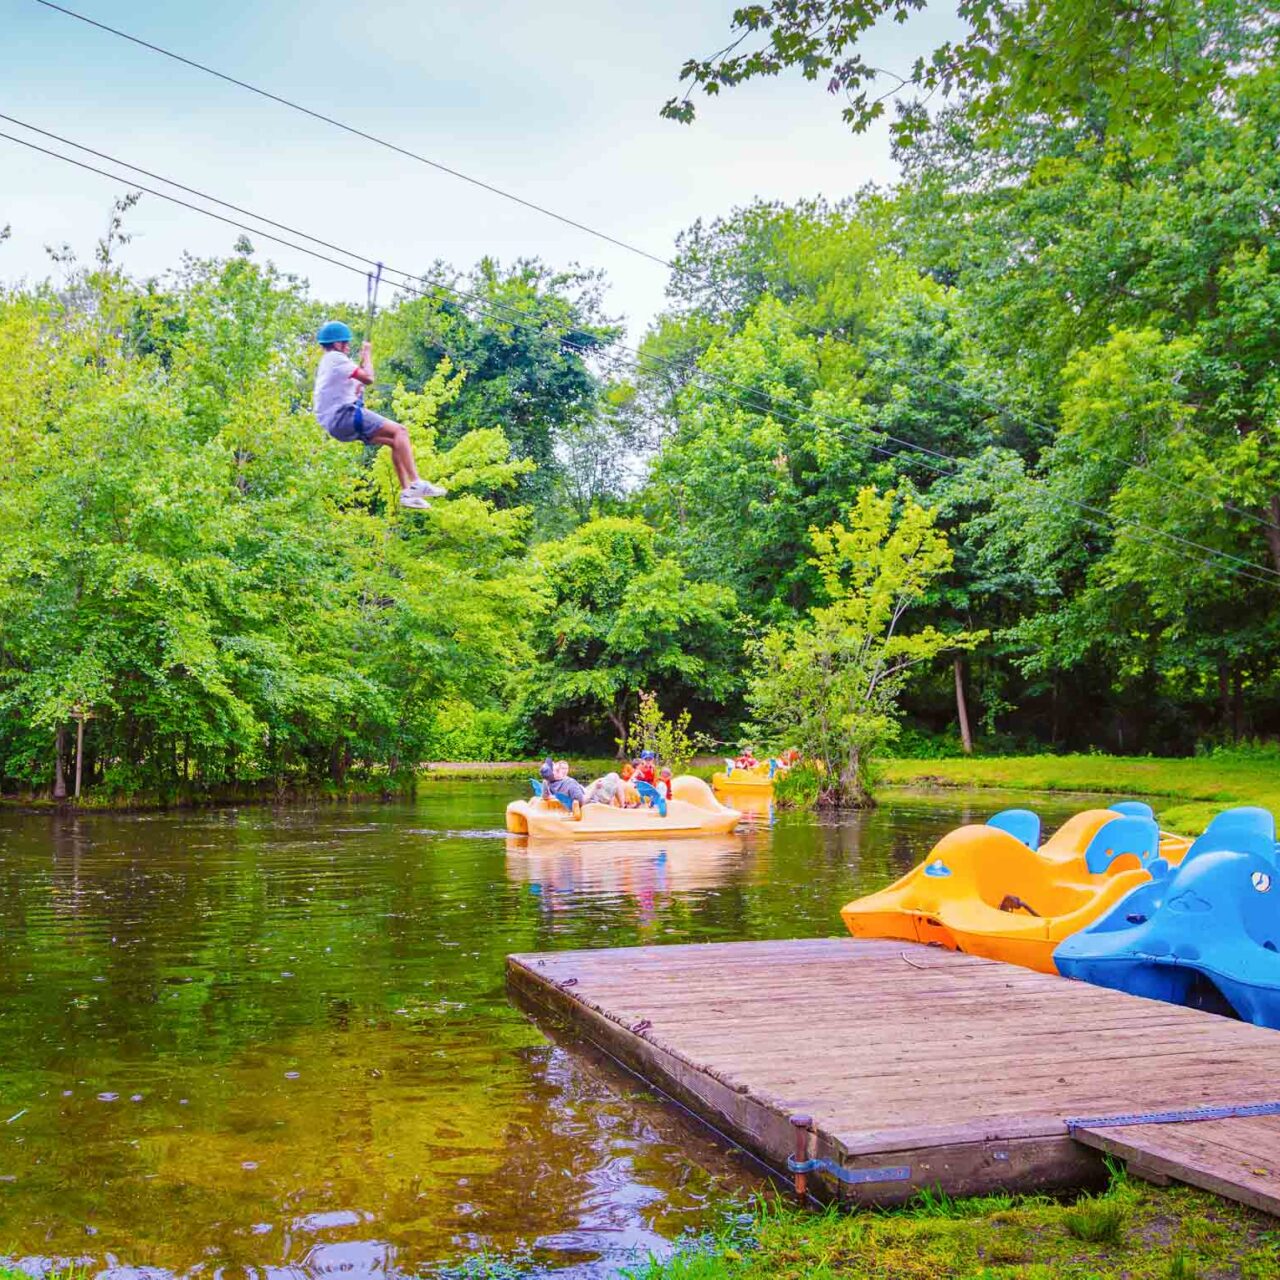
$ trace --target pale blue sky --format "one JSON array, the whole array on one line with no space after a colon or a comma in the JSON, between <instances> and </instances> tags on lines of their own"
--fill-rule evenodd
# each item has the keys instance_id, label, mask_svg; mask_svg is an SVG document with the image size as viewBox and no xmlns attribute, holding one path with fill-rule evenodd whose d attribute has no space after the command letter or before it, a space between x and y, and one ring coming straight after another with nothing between
<instances>
[{"instance_id":1,"label":"pale blue sky","mask_svg":"<svg viewBox=\"0 0 1280 1280\"><path fill-rule=\"evenodd\" d=\"M757 196L790 200L822 193L833 198L894 177L885 126L856 138L839 122L839 102L795 76L746 86L703 104L691 129L658 118L684 58L723 45L734 0L562 0L557 6L490 1L367 0L358 7L304 4L297 0L68 0L69 7L333 115L667 257L677 232L699 216L714 217ZM25 0L0 0L0 110L398 266L418 271L440 256L464 268L486 252L506 260L522 254L604 268L610 278L609 309L625 316L633 339L661 304L666 272L652 263ZM85 258L102 231L111 199L126 188L1 141L0 225L12 224L12 239L0 247L0 279L45 276L51 269L42 245L67 241ZM195 214L146 196L128 220L135 239L124 252L124 265L139 275L173 266L182 250L225 254L237 233ZM875 35L868 50L879 65L900 69L958 27L951 9L935 9ZM264 242L259 251L310 280L318 297L363 299L362 280Z\"/></svg>"}]
</instances>

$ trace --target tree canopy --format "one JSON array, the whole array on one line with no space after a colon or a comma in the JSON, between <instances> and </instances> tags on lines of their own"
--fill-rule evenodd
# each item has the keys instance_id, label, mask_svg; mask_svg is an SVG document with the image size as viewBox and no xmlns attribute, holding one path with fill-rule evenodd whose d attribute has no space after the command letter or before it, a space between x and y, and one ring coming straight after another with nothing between
<instances>
[{"instance_id":1,"label":"tree canopy","mask_svg":"<svg viewBox=\"0 0 1280 1280\"><path fill-rule=\"evenodd\" d=\"M527 711L544 722L590 724L592 716L603 715L620 740L625 739L628 720L643 691L652 690L661 705L716 707L734 690L741 644L734 636L735 595L723 585L689 580L677 559L658 555L654 531L641 521L617 516L589 520L562 540L543 544L536 553L541 575L552 594L552 603L533 635L541 662L529 671L522 699Z\"/></svg>"},{"instance_id":2,"label":"tree canopy","mask_svg":"<svg viewBox=\"0 0 1280 1280\"><path fill-rule=\"evenodd\" d=\"M1085 124L1102 133L1120 132L1150 148L1166 123L1274 62L1280 31L1280 13L1268 5L1242 0L1049 0L1031 5L1003 0L970 0L958 8L967 30L959 39L942 42L908 68L884 69L871 64L859 47L860 40L885 19L901 24L928 10L927 0L772 0L734 9L730 44L712 56L688 58L680 72L689 89L666 103L662 114L687 124L696 116L695 89L711 97L751 79L794 70L845 100L841 118L859 133L884 114L888 100L904 94L894 128L898 141L909 142L928 128L927 103L936 93L962 98L967 118L985 132L1034 119L1052 126Z\"/></svg>"}]
</instances>

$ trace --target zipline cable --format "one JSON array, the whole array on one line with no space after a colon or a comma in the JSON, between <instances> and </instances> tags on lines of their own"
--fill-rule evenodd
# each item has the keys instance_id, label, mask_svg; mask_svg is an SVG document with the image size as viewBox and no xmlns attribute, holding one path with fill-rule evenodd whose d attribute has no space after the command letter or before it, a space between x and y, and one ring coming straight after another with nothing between
<instances>
[{"instance_id":1,"label":"zipline cable","mask_svg":"<svg viewBox=\"0 0 1280 1280\"><path fill-rule=\"evenodd\" d=\"M105 23L50 0L36 0L42 6L301 113L412 160L428 166L612 244L678 274L697 274L652 252L434 160L371 133ZM1274 530L1280 530L1280 524L1228 502L1211 498L1201 490L1172 478L1150 466L1092 446L1081 445L1082 450L1147 475L1164 484ZM1009 408L960 383L905 366L913 375L924 377L984 403L998 414L1045 430L1045 424ZM835 334L826 334L834 341L855 350L853 344Z\"/></svg>"},{"instance_id":2,"label":"zipline cable","mask_svg":"<svg viewBox=\"0 0 1280 1280\"><path fill-rule=\"evenodd\" d=\"M36 0L43 6L279 104L481 189L670 269L676 268L666 259L544 206L345 122L119 29L49 0Z\"/></svg>"},{"instance_id":3,"label":"zipline cable","mask_svg":"<svg viewBox=\"0 0 1280 1280\"><path fill-rule=\"evenodd\" d=\"M1107 510L1066 495L1058 494L1042 481L1024 474L1024 482L1049 493L1052 499L1067 503L1111 522L1110 528L1117 526L1137 530L1229 563L1217 566L1223 572L1266 585L1275 586L1280 573L1270 568L1170 532L1115 515ZM162 199L241 230L264 238L345 270L368 277L369 273L354 265L218 213L172 195L138 183L124 175L115 174L41 146L28 140L0 131L0 137L45 155L117 182L122 182ZM816 410L816 415L864 434L888 440L902 447L897 453L866 440L871 449L890 458L902 459L906 451L938 459L958 467L963 466L963 460L947 453L870 428L846 418ZM755 413L765 413L802 426L800 418L777 411L778 407L744 399L735 385L704 370L697 371L728 387L737 403ZM397 287L416 296L430 298L433 291L445 291L486 308L487 301L437 282L425 290L402 282ZM670 370L677 367L673 362L618 344L620 349L629 353L638 361L645 360ZM515 308L510 308L505 322L538 327L531 317ZM595 353L590 349L560 336L558 342L585 355ZM372 260L337 246L328 246L347 257L368 263ZM917 457L916 461L939 474L954 476L958 472L945 470ZM420 279L401 269L391 268L394 273L410 280ZM99 152L93 153L126 168L134 167ZM291 234L320 243L305 233L289 228ZM1156 546L1150 538L1139 538L1145 545ZM222 203L212 196L201 196L215 203ZM488 315L496 315L492 308L487 307ZM242 210L248 218L258 216ZM41 130L43 136L56 136ZM284 224L270 223L278 228ZM1197 561L1207 566L1209 561Z\"/></svg>"},{"instance_id":4,"label":"zipline cable","mask_svg":"<svg viewBox=\"0 0 1280 1280\"><path fill-rule=\"evenodd\" d=\"M75 149L205 200L320 246L362 261L373 269L382 265L374 259L351 251L331 242L311 235L200 190L93 148L0 111L0 119ZM136 186L132 179L119 179ZM148 194L162 195L149 190ZM45 152L56 157L56 152ZM190 209L197 206L184 205Z\"/></svg>"}]
</instances>

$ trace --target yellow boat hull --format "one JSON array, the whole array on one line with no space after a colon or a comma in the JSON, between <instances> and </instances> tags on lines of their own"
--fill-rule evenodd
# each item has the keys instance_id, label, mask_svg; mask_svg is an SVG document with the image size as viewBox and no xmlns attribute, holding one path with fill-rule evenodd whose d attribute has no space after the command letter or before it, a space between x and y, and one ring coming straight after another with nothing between
<instances>
[{"instance_id":1,"label":"yellow boat hull","mask_svg":"<svg viewBox=\"0 0 1280 1280\"><path fill-rule=\"evenodd\" d=\"M713 775L711 779L712 788L716 793L735 792L772 795L774 779L767 776L749 771L735 771L731 774L723 771Z\"/></svg>"}]
</instances>

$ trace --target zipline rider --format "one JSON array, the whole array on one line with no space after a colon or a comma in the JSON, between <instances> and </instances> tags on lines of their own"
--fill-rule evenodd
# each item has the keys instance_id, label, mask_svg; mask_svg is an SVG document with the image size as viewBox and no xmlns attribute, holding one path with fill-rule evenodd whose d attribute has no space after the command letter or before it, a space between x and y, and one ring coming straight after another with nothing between
<instances>
[{"instance_id":1,"label":"zipline rider","mask_svg":"<svg viewBox=\"0 0 1280 1280\"><path fill-rule=\"evenodd\" d=\"M402 426L365 407L361 401L362 388L374 383L370 342L362 343L358 366L349 356L353 333L345 323L330 320L319 329L316 341L325 349L317 370L314 388L313 412L320 424L333 439L345 443L362 443L388 447L401 488L400 506L421 510L429 509L428 497L443 497L447 490L419 477L408 431Z\"/></svg>"}]
</instances>

